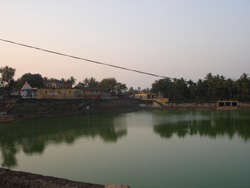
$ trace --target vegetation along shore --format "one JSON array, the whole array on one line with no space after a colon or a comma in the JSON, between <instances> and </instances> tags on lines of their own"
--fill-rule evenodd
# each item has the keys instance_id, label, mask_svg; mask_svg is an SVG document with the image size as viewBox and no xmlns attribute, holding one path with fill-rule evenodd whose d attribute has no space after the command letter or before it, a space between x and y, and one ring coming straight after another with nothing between
<instances>
[{"instance_id":1,"label":"vegetation along shore","mask_svg":"<svg viewBox=\"0 0 250 188\"><path fill-rule=\"evenodd\" d=\"M235 80L230 78L226 78L221 75L213 75L209 72L204 79L200 79L196 82L189 80L173 78L173 79L168 78L156 80L152 85L152 88L141 89L139 86L136 90L132 87L128 88L126 84L118 82L115 78L105 78L99 82L94 77L86 78L82 81L76 82L76 79L72 76L68 79L63 78L59 79L43 77L43 75L27 73L20 78L14 81L15 69L7 66L0 68L0 109L2 122L9 121L14 119L40 117L94 113L115 112L120 112L137 110L142 107L158 107L171 109L174 108L190 108L213 109L220 107L234 106L237 109L250 109L250 76L244 72L241 77ZM136 96L141 96L145 95L154 99L154 94L158 97L165 98L163 106L155 100L150 100L141 101L135 100Z\"/></svg>"}]
</instances>

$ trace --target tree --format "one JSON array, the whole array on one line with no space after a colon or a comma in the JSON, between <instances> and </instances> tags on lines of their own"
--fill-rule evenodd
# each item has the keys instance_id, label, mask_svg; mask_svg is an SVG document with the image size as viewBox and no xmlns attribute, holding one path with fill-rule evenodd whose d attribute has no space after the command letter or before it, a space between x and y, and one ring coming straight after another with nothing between
<instances>
[{"instance_id":1,"label":"tree","mask_svg":"<svg viewBox=\"0 0 250 188\"><path fill-rule=\"evenodd\" d=\"M73 86L76 82L76 79L72 76L70 78L65 81L69 82L73 82L72 83Z\"/></svg>"},{"instance_id":2,"label":"tree","mask_svg":"<svg viewBox=\"0 0 250 188\"><path fill-rule=\"evenodd\" d=\"M195 101L197 97L197 84L195 83L191 80L190 80L187 82L190 95L190 99Z\"/></svg>"},{"instance_id":3,"label":"tree","mask_svg":"<svg viewBox=\"0 0 250 188\"><path fill-rule=\"evenodd\" d=\"M98 87L105 87L108 91L109 89L112 93L114 92L121 93L126 91L127 89L127 88L126 84L125 84L118 82L117 81L115 78L106 78L104 79L100 82L98 83Z\"/></svg>"},{"instance_id":4,"label":"tree","mask_svg":"<svg viewBox=\"0 0 250 188\"><path fill-rule=\"evenodd\" d=\"M82 82L78 82L76 85L76 87L84 87L86 85Z\"/></svg>"},{"instance_id":5,"label":"tree","mask_svg":"<svg viewBox=\"0 0 250 188\"><path fill-rule=\"evenodd\" d=\"M175 95L176 100L187 100L189 98L190 94L187 84L187 82L182 78L180 79L174 79L173 82L173 87L175 92L174 96Z\"/></svg>"},{"instance_id":6,"label":"tree","mask_svg":"<svg viewBox=\"0 0 250 188\"><path fill-rule=\"evenodd\" d=\"M43 81L44 83L48 81L50 79L47 77L43 77Z\"/></svg>"},{"instance_id":7,"label":"tree","mask_svg":"<svg viewBox=\"0 0 250 188\"><path fill-rule=\"evenodd\" d=\"M139 88L137 89L140 94L141 91L141 87L137 87Z\"/></svg>"},{"instance_id":8,"label":"tree","mask_svg":"<svg viewBox=\"0 0 250 188\"><path fill-rule=\"evenodd\" d=\"M115 90L119 93L125 92L127 89L127 88L126 84L121 84L123 83L118 82L115 89L117 89Z\"/></svg>"},{"instance_id":9,"label":"tree","mask_svg":"<svg viewBox=\"0 0 250 188\"><path fill-rule=\"evenodd\" d=\"M106 89L112 91L110 92L114 92L116 88L117 82L115 78L106 78L104 79L100 82L99 82L98 86L101 87L105 87Z\"/></svg>"},{"instance_id":10,"label":"tree","mask_svg":"<svg viewBox=\"0 0 250 188\"><path fill-rule=\"evenodd\" d=\"M142 89L141 92L146 93L150 93L150 89L148 88L144 88L146 89Z\"/></svg>"},{"instance_id":11,"label":"tree","mask_svg":"<svg viewBox=\"0 0 250 188\"><path fill-rule=\"evenodd\" d=\"M238 80L236 80L235 85L237 93L236 95L236 99L244 101L248 99L250 96L250 77L249 79L248 74L245 73L244 72Z\"/></svg>"},{"instance_id":12,"label":"tree","mask_svg":"<svg viewBox=\"0 0 250 188\"><path fill-rule=\"evenodd\" d=\"M83 81L82 83L87 87L89 83L89 79L86 77Z\"/></svg>"},{"instance_id":13,"label":"tree","mask_svg":"<svg viewBox=\"0 0 250 188\"><path fill-rule=\"evenodd\" d=\"M13 76L14 78L15 72L16 70L13 68L6 66L5 67L1 67L0 69L1 79L0 77L1 84L0 82L1 86L1 87L6 86L7 86L12 82L14 81Z\"/></svg>"},{"instance_id":14,"label":"tree","mask_svg":"<svg viewBox=\"0 0 250 188\"><path fill-rule=\"evenodd\" d=\"M197 99L201 101L206 100L208 100L207 97L208 90L207 81L202 81L204 80L200 79L197 81L196 87Z\"/></svg>"},{"instance_id":15,"label":"tree","mask_svg":"<svg viewBox=\"0 0 250 188\"><path fill-rule=\"evenodd\" d=\"M162 93L164 97L167 97L173 99L174 97L173 83L172 83L171 79L167 78L165 79L156 80L152 85L152 92L157 93Z\"/></svg>"},{"instance_id":16,"label":"tree","mask_svg":"<svg viewBox=\"0 0 250 188\"><path fill-rule=\"evenodd\" d=\"M138 93L137 90L136 90L132 87L130 87L128 91L129 93L133 94L137 94Z\"/></svg>"},{"instance_id":17,"label":"tree","mask_svg":"<svg viewBox=\"0 0 250 188\"><path fill-rule=\"evenodd\" d=\"M0 95L3 94L10 94L14 87L14 80L13 78L15 74L15 69L7 66L3 67L1 67L0 70L1 77L0 78Z\"/></svg>"},{"instance_id":18,"label":"tree","mask_svg":"<svg viewBox=\"0 0 250 188\"><path fill-rule=\"evenodd\" d=\"M28 82L31 87L44 88L44 84L42 76L39 74L35 74L27 73L25 74L20 78L16 81L16 90L20 90L26 81Z\"/></svg>"},{"instance_id":19,"label":"tree","mask_svg":"<svg viewBox=\"0 0 250 188\"><path fill-rule=\"evenodd\" d=\"M235 92L235 85L234 87L235 83L232 79L229 78L225 80L225 88L227 88L227 91L225 91L225 95L223 96L227 96L227 99L232 99Z\"/></svg>"},{"instance_id":20,"label":"tree","mask_svg":"<svg viewBox=\"0 0 250 188\"><path fill-rule=\"evenodd\" d=\"M193 100L198 101L196 100L203 101L212 101L232 99L236 99L242 101L250 101L250 78L248 74L244 73L239 79L235 81L229 78L227 79L221 75L217 75L215 76L211 74L213 73L209 73L205 76L204 80L200 79L196 83L191 80L187 81L186 82L183 78L179 79L164 79L156 80L152 85L152 92L160 92L166 97L170 98L170 100L182 100L180 101L186 100L190 101Z\"/></svg>"},{"instance_id":21,"label":"tree","mask_svg":"<svg viewBox=\"0 0 250 188\"><path fill-rule=\"evenodd\" d=\"M89 78L86 77L82 82L78 82L77 86L80 87L97 87L99 82L94 78L93 77Z\"/></svg>"},{"instance_id":22,"label":"tree","mask_svg":"<svg viewBox=\"0 0 250 188\"><path fill-rule=\"evenodd\" d=\"M88 80L87 85L89 87L97 87L97 86L99 82L94 78L92 77L88 79L86 78L84 81L87 79Z\"/></svg>"}]
</instances>

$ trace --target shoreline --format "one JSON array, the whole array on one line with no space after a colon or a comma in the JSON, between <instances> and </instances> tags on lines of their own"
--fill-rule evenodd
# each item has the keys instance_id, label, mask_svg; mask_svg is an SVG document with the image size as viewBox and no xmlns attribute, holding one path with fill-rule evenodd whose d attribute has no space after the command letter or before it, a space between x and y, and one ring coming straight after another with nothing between
<instances>
[{"instance_id":1,"label":"shoreline","mask_svg":"<svg viewBox=\"0 0 250 188\"><path fill-rule=\"evenodd\" d=\"M21 187L26 187L47 188L52 188L56 187L65 188L77 187L82 188L105 188L105 186L103 185L89 183L79 182L69 180L61 178L58 178L50 176L45 176L26 172L20 171L15 171L3 168L0 168L0 187L10 188Z\"/></svg>"},{"instance_id":2,"label":"shoreline","mask_svg":"<svg viewBox=\"0 0 250 188\"><path fill-rule=\"evenodd\" d=\"M74 100L68 99L64 100L52 99L17 99L19 100L7 102L2 100L1 99L0 103L5 112L1 112L0 117L0 123L5 123L17 120L37 118L50 117L58 117L63 116L92 114L111 113L119 113L135 111L142 109L161 109L165 110L184 109L211 110L215 109L220 110L250 110L250 103L242 102L238 102L238 105L233 107L219 107L217 102L168 102L166 108L153 101L146 101L131 99L98 99L94 100L86 99L78 99ZM4 105L7 106L4 110Z\"/></svg>"},{"instance_id":3,"label":"shoreline","mask_svg":"<svg viewBox=\"0 0 250 188\"><path fill-rule=\"evenodd\" d=\"M129 186L125 185L120 185L108 184L104 185L74 181L62 178L60 178L49 176L45 176L37 174L27 172L10 170L11 169L0 168L0 187L8 188L25 187L47 188L99 188L130 188Z\"/></svg>"},{"instance_id":4,"label":"shoreline","mask_svg":"<svg viewBox=\"0 0 250 188\"><path fill-rule=\"evenodd\" d=\"M53 99L21 99L9 102L4 105L8 107L5 110L4 115L0 115L0 123L16 120L25 119L39 118L48 117L56 117L74 115L96 114L105 113L118 113L134 111L139 110L140 106L139 105L140 101L138 100L113 99L107 100L109 99L67 99L63 100Z\"/></svg>"}]
</instances>

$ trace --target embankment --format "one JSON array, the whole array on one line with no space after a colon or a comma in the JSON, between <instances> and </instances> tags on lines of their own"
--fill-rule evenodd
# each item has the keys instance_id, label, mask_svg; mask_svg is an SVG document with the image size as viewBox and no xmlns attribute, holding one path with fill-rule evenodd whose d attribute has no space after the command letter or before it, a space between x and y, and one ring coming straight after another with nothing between
<instances>
[{"instance_id":1,"label":"embankment","mask_svg":"<svg viewBox=\"0 0 250 188\"><path fill-rule=\"evenodd\" d=\"M216 102L168 102L166 107L164 108L169 109L218 109L229 110L233 110L240 109L238 110L245 109L249 110L250 108L250 103L244 102L238 102L237 100L237 106L223 108L219 107L218 102L218 101Z\"/></svg>"},{"instance_id":2,"label":"embankment","mask_svg":"<svg viewBox=\"0 0 250 188\"><path fill-rule=\"evenodd\" d=\"M106 113L117 112L125 112L132 111L140 109L139 108L140 101L136 100L122 100L114 99L110 100L96 99L90 100L92 99L77 99L73 100L67 99L63 100L51 99L19 99L8 109L9 113L15 117L15 119L25 118L48 117L84 114Z\"/></svg>"},{"instance_id":3,"label":"embankment","mask_svg":"<svg viewBox=\"0 0 250 188\"><path fill-rule=\"evenodd\" d=\"M6 169L0 168L0 187L5 188L28 188L26 187L33 188L102 188L106 187L104 185L92 184L90 183L76 182L65 179L58 178L47 176L43 176L41 175L24 172L18 171L14 171Z\"/></svg>"},{"instance_id":4,"label":"embankment","mask_svg":"<svg viewBox=\"0 0 250 188\"><path fill-rule=\"evenodd\" d=\"M141 108L152 108L175 109L220 109L218 106L218 102L168 102L166 107L164 107L155 102L151 101L143 101L131 99L18 99L18 100L7 102L0 101L1 105L1 111L6 114L1 116L0 122L6 122L17 119L21 119L43 117L51 117L72 115L87 114L108 113L112 113L116 112L120 113L138 110ZM250 103L238 102L236 108L235 105L233 109L250 109ZM228 110L232 109L229 106Z\"/></svg>"},{"instance_id":5,"label":"embankment","mask_svg":"<svg viewBox=\"0 0 250 188\"><path fill-rule=\"evenodd\" d=\"M195 109L215 109L217 108L216 103L217 102L168 102L167 105L166 109L186 109L184 108L190 109L188 108Z\"/></svg>"},{"instance_id":6,"label":"embankment","mask_svg":"<svg viewBox=\"0 0 250 188\"><path fill-rule=\"evenodd\" d=\"M243 103L245 102L239 102L238 105L238 109L250 109L250 103L245 103L247 102Z\"/></svg>"}]
</instances>

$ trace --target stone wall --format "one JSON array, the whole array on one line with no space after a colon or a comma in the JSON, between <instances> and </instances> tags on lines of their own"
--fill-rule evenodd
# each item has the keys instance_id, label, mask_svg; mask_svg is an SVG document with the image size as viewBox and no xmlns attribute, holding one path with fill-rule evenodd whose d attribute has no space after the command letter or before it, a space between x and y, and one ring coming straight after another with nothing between
<instances>
[{"instance_id":1,"label":"stone wall","mask_svg":"<svg viewBox=\"0 0 250 188\"><path fill-rule=\"evenodd\" d=\"M176 109L180 108L195 109L216 109L229 110L246 109L250 109L250 103L242 102L236 102L239 104L235 107L223 107L225 108L218 107L218 106L217 102L196 102L192 103L178 102L169 102L167 105L166 109Z\"/></svg>"},{"instance_id":2,"label":"stone wall","mask_svg":"<svg viewBox=\"0 0 250 188\"><path fill-rule=\"evenodd\" d=\"M150 102L130 99L20 99L16 101L9 103L8 114L13 115L15 119L29 118L44 117L49 117L71 115L100 113L124 112L133 111L140 109L140 105L145 104L144 108L162 108L162 106L156 104L151 101ZM196 102L192 103L178 102L168 102L165 109L176 109L180 108L195 109L216 109L217 107L215 102ZM250 103L243 103L239 102L238 109L250 109Z\"/></svg>"},{"instance_id":3,"label":"stone wall","mask_svg":"<svg viewBox=\"0 0 250 188\"><path fill-rule=\"evenodd\" d=\"M238 102L238 109L250 109L250 103L248 103Z\"/></svg>"},{"instance_id":4,"label":"stone wall","mask_svg":"<svg viewBox=\"0 0 250 188\"><path fill-rule=\"evenodd\" d=\"M171 102L167 103L167 108L166 106L167 110L169 107L170 109L173 108L187 108L202 109L216 109L216 103L214 102L196 102L192 103L178 102Z\"/></svg>"},{"instance_id":5,"label":"stone wall","mask_svg":"<svg viewBox=\"0 0 250 188\"><path fill-rule=\"evenodd\" d=\"M76 182L65 179L52 177L48 176L43 176L41 175L24 172L18 171L14 171L6 169L0 168L0 187L3 188L55 188L103 188L106 186L102 185L92 184L90 183Z\"/></svg>"},{"instance_id":6,"label":"stone wall","mask_svg":"<svg viewBox=\"0 0 250 188\"><path fill-rule=\"evenodd\" d=\"M10 109L10 113L17 119L24 118L44 117L63 116L68 115L87 114L96 113L119 112L124 112L133 111L139 109L139 100L118 100L112 99L114 100L104 99L67 99L63 100L55 99L20 99L13 104Z\"/></svg>"}]
</instances>

